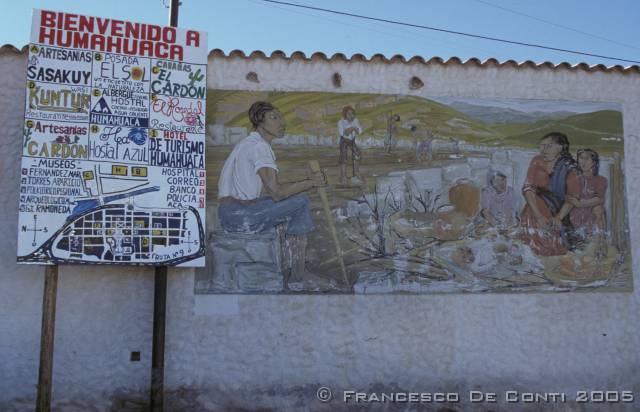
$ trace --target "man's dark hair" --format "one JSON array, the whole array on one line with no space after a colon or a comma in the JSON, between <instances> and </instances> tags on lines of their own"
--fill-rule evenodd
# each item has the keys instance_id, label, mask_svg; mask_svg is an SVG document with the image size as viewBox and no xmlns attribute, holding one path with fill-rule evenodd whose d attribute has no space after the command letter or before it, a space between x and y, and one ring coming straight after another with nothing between
<instances>
[{"instance_id":1,"label":"man's dark hair","mask_svg":"<svg viewBox=\"0 0 640 412\"><path fill-rule=\"evenodd\" d=\"M277 110L271 103L263 101L257 101L251 105L248 114L250 120L255 130L264 121L266 113L270 111Z\"/></svg>"},{"instance_id":2,"label":"man's dark hair","mask_svg":"<svg viewBox=\"0 0 640 412\"><path fill-rule=\"evenodd\" d=\"M549 138L555 143L562 147L561 156L566 156L571 157L569 150L570 144L567 135L563 133L559 132L551 132L541 137L541 141Z\"/></svg>"}]
</instances>

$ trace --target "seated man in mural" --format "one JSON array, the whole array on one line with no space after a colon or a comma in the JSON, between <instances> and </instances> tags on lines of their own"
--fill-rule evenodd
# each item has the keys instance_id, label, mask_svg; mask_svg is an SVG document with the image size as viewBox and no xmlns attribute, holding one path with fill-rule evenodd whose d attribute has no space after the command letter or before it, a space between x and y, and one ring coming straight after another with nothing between
<instances>
[{"instance_id":1,"label":"seated man in mural","mask_svg":"<svg viewBox=\"0 0 640 412\"><path fill-rule=\"evenodd\" d=\"M273 140L284 136L286 125L282 115L271 103L259 101L253 104L247 113L255 130L238 143L226 160L219 178L218 197L219 201L218 214L222 228L230 232L257 233L273 228L277 225L286 224L287 251L291 261L291 272L285 270L283 284L284 289L288 290L290 282L310 282L319 287L323 280L307 272L305 267L307 236L314 228L310 212L310 199L303 193L313 188L326 186L327 182L324 172L311 173L307 179L291 183L280 183L276 158L271 146ZM261 196L264 188L267 196Z\"/></svg>"},{"instance_id":2,"label":"seated man in mural","mask_svg":"<svg viewBox=\"0 0 640 412\"><path fill-rule=\"evenodd\" d=\"M568 196L579 197L579 189L577 176L577 165L569 151L569 140L565 134L557 132L550 132L540 140L540 153L531 160L524 185L522 190L526 203L520 215L521 229L520 239L530 246L538 256L550 256L563 255L575 247L575 239L568 216L573 206L566 201Z\"/></svg>"},{"instance_id":3,"label":"seated man in mural","mask_svg":"<svg viewBox=\"0 0 640 412\"><path fill-rule=\"evenodd\" d=\"M582 236L586 238L590 238L595 235L595 240L597 243L597 255L606 255L606 233L607 227L605 210L604 205L607 188L607 179L599 175L599 156L596 151L589 149L585 149L577 151L577 156L579 171L578 180L579 190L579 197L567 196L567 200L573 207L568 215L575 230Z\"/></svg>"},{"instance_id":4,"label":"seated man in mural","mask_svg":"<svg viewBox=\"0 0 640 412\"><path fill-rule=\"evenodd\" d=\"M340 158L339 156L340 170L340 183L346 183L346 174L348 154L351 153L353 179L355 183L362 183L362 177L359 172L359 165L361 157L361 152L356 142L356 138L362 133L362 128L358 119L356 118L355 109L350 106L345 106L342 111L343 118L339 120L337 125L339 138Z\"/></svg>"},{"instance_id":5,"label":"seated man in mural","mask_svg":"<svg viewBox=\"0 0 640 412\"><path fill-rule=\"evenodd\" d=\"M481 197L481 216L492 226L504 229L511 227L516 223L515 195L512 187L507 185L507 176L498 171L492 170L488 172L487 180L488 186L482 190Z\"/></svg>"}]
</instances>

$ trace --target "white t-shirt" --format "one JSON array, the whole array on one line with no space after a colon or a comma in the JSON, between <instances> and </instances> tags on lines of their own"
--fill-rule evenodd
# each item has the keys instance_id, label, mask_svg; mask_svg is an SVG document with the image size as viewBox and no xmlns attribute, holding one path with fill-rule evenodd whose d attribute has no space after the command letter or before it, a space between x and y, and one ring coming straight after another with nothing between
<instances>
[{"instance_id":1,"label":"white t-shirt","mask_svg":"<svg viewBox=\"0 0 640 412\"><path fill-rule=\"evenodd\" d=\"M362 129L360 124L357 118L354 118L351 122L343 118L338 121L338 132L339 136L352 140L356 138L358 134L362 133ZM358 132L353 131L349 134L345 134L345 130L351 127L356 128Z\"/></svg>"},{"instance_id":2,"label":"white t-shirt","mask_svg":"<svg viewBox=\"0 0 640 412\"><path fill-rule=\"evenodd\" d=\"M269 143L263 139L258 132L252 132L244 139L238 142L226 160L219 178L218 185L218 198L231 197L242 200L253 200L259 198L263 187L262 181L257 171L265 166L279 172L275 162L276 158L274 153Z\"/></svg>"}]
</instances>

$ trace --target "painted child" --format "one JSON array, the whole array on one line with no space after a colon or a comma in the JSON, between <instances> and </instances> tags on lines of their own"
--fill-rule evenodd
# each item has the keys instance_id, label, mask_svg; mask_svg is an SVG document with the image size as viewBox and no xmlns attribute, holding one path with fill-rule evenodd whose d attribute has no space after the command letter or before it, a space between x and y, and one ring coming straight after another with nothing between
<instances>
[{"instance_id":1,"label":"painted child","mask_svg":"<svg viewBox=\"0 0 640 412\"><path fill-rule=\"evenodd\" d=\"M359 165L361 157L361 152L356 143L356 139L362 132L362 128L359 121L356 117L355 109L351 106L345 106L342 111L343 118L339 120L337 125L338 129L340 154L339 160L340 168L340 181L342 184L346 183L346 172L348 155L351 151L352 168L353 178L361 182L363 179L359 172Z\"/></svg>"},{"instance_id":2,"label":"painted child","mask_svg":"<svg viewBox=\"0 0 640 412\"><path fill-rule=\"evenodd\" d=\"M599 175L599 156L597 152L591 149L585 149L577 151L577 156L579 172L578 177L578 182L580 189L579 197L568 196L567 200L573 207L570 212L569 216L572 226L582 236L589 238L593 238L597 243L596 253L599 255L606 255L606 233L607 229L606 216L604 205L607 188L608 184L607 179Z\"/></svg>"}]
</instances>

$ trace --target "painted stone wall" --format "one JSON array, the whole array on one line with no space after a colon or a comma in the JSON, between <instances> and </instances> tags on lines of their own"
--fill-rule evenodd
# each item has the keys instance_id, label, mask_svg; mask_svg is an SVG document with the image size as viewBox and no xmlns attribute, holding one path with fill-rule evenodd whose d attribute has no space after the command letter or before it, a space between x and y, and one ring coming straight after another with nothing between
<instances>
[{"instance_id":1,"label":"painted stone wall","mask_svg":"<svg viewBox=\"0 0 640 412\"><path fill-rule=\"evenodd\" d=\"M527 392L566 392L568 400L552 410L586 410L572 401L577 390L631 390L640 398L640 293L489 295L361 296L242 296L194 295L194 270L170 269L167 310L166 405L168 410L347 410L342 402L319 403L315 391L324 384L339 398L343 390L387 392L458 392L464 401L470 390L497 392L500 399L507 390ZM223 57L213 54L209 61L208 88L236 90L334 91L495 98L551 99L618 102L623 105L626 159L634 159L640 151L640 74L561 69L467 65L341 61ZM142 268L61 267L60 271L54 364L54 410L136 410L148 400L153 304L153 270ZM43 269L15 264L18 184L24 89L25 54L18 55L5 48L0 53L0 122L4 128L0 141L4 155L0 159L0 199L4 212L0 218L0 229L4 236L0 275L0 410L33 410L36 392ZM625 165L634 273L640 273L638 231L640 227L640 162L627 161ZM448 405L459 410L513 410L513 405ZM409 91L409 78L419 76L426 85L417 91ZM331 80L335 71L341 74L343 87L336 91ZM638 401L611 410L638 410ZM516 405L519 410L539 410L541 405ZM130 361L131 351L141 351L141 362ZM248 72L256 72L259 83L246 79ZM437 410L443 404L427 404L427 410ZM397 409L405 410L413 405L399 404ZM596 410L599 405L587 405L587 410ZM378 409L395 409L386 404Z\"/></svg>"}]
</instances>

